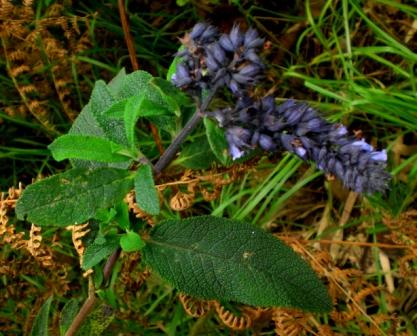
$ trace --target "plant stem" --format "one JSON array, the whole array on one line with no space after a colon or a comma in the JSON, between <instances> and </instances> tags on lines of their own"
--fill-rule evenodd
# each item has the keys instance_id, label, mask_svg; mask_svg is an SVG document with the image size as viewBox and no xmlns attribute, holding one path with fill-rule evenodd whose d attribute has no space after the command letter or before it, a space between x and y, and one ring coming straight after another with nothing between
<instances>
[{"instance_id":1,"label":"plant stem","mask_svg":"<svg viewBox=\"0 0 417 336\"><path fill-rule=\"evenodd\" d=\"M91 281L89 278L89 295L87 299L72 322L69 328L65 334L65 336L74 336L81 326L84 321L94 308L95 304L97 301L97 297L94 292L91 291ZM103 269L103 274L104 282L107 282L110 278L113 269L115 264L119 257L121 252L120 248L113 252L110 256L107 261Z\"/></svg>"},{"instance_id":2,"label":"plant stem","mask_svg":"<svg viewBox=\"0 0 417 336\"><path fill-rule=\"evenodd\" d=\"M205 110L206 110L214 96L217 90L217 87L214 87L204 99L201 105L197 109L197 110L181 131L176 137L157 162L154 167L154 171L157 176L170 164L177 153L181 145L188 136L198 125L201 121L204 115Z\"/></svg>"}]
</instances>

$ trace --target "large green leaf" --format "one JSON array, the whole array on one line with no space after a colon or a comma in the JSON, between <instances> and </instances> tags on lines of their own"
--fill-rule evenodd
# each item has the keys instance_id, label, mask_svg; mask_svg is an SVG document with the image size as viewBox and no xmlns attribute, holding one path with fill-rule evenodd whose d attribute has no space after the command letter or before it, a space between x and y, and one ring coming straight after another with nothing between
<instances>
[{"instance_id":1,"label":"large green leaf","mask_svg":"<svg viewBox=\"0 0 417 336\"><path fill-rule=\"evenodd\" d=\"M154 182L152 172L150 165L141 165L138 169L135 176L135 188L136 200L138 205L142 210L151 215L157 215L160 211L159 198Z\"/></svg>"},{"instance_id":2,"label":"large green leaf","mask_svg":"<svg viewBox=\"0 0 417 336\"><path fill-rule=\"evenodd\" d=\"M27 187L18 201L16 208L17 217L20 219L27 217L27 220L38 225L46 225L65 226L73 224L80 224L93 217L99 209L109 207L122 200L127 193L133 186L133 182L128 171L114 168L99 168L94 170L90 170L81 168L75 168L68 171L37 182Z\"/></svg>"},{"instance_id":3,"label":"large green leaf","mask_svg":"<svg viewBox=\"0 0 417 336\"><path fill-rule=\"evenodd\" d=\"M31 331L30 335L33 336L48 336L48 322L50 309L52 301L53 296L50 296L45 302L40 309L34 321Z\"/></svg>"},{"instance_id":4,"label":"large green leaf","mask_svg":"<svg viewBox=\"0 0 417 336\"><path fill-rule=\"evenodd\" d=\"M186 220L168 220L156 226L151 232L150 237L142 251L145 262L178 289L190 295L205 299L214 299L234 301L257 306L275 306L292 307L315 312L328 312L332 305L326 289L306 262L290 248L269 234L250 224L209 216L187 218Z\"/></svg>"},{"instance_id":5,"label":"large green leaf","mask_svg":"<svg viewBox=\"0 0 417 336\"><path fill-rule=\"evenodd\" d=\"M121 145L107 139L99 137L87 135L74 135L68 134L57 138L54 142L49 145L48 148L52 153L53 158L58 161L70 158L75 158L85 160L90 160L102 162L122 162L132 160L127 155L129 154L128 149ZM125 155L119 154L124 153Z\"/></svg>"}]
</instances>

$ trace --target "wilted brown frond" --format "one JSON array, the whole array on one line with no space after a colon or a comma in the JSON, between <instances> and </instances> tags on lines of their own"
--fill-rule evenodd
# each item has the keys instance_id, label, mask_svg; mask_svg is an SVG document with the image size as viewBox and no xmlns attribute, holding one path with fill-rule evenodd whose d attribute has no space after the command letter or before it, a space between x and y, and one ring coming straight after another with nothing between
<instances>
[{"instance_id":1,"label":"wilted brown frond","mask_svg":"<svg viewBox=\"0 0 417 336\"><path fill-rule=\"evenodd\" d=\"M88 222L84 224L77 225L73 225L66 227L66 229L71 231L72 235L72 241L77 253L79 256L79 260L80 266L82 265L83 261L83 256L85 251L85 247L82 238L87 235L90 231ZM94 271L90 269L83 273L84 278L93 273L93 272Z\"/></svg>"},{"instance_id":2,"label":"wilted brown frond","mask_svg":"<svg viewBox=\"0 0 417 336\"><path fill-rule=\"evenodd\" d=\"M308 315L296 310L283 308L274 309L272 318L275 324L275 329L276 335L281 336L292 336L305 335L306 331L310 329L307 325Z\"/></svg>"},{"instance_id":3,"label":"wilted brown frond","mask_svg":"<svg viewBox=\"0 0 417 336\"><path fill-rule=\"evenodd\" d=\"M7 0L2 0L0 8L0 36L2 44L0 55L4 58L8 73L21 99L21 104L5 111L12 115L19 114L23 116L30 114L49 130L54 130L51 120L53 104L48 104L48 100L57 98L69 120L73 120L79 107L73 104L77 101L71 98L76 94L74 79L72 75L72 68L77 65L77 71L80 75L90 71L90 66L86 64L79 64L76 56L86 50L90 45L88 34L88 17L64 16L64 5L55 3L48 7L40 18L35 15L33 2L26 0L20 5ZM79 25L81 20L86 28L81 31Z\"/></svg>"},{"instance_id":4,"label":"wilted brown frond","mask_svg":"<svg viewBox=\"0 0 417 336\"><path fill-rule=\"evenodd\" d=\"M30 237L27 243L26 248L29 252L42 266L46 268L50 268L53 264L52 255L51 251L47 248L43 247L41 244L42 241L41 228L36 226L37 225L32 224L30 232Z\"/></svg>"},{"instance_id":5,"label":"wilted brown frond","mask_svg":"<svg viewBox=\"0 0 417 336\"><path fill-rule=\"evenodd\" d=\"M20 249L26 247L26 242L24 239L24 232L20 232L16 233L16 229L14 225L9 223L8 211L14 208L16 200L18 199L23 190L22 186L20 183L18 189L13 187L9 189L7 196L3 193L1 193L0 198L0 236L5 244L10 244L13 249Z\"/></svg>"},{"instance_id":6,"label":"wilted brown frond","mask_svg":"<svg viewBox=\"0 0 417 336\"><path fill-rule=\"evenodd\" d=\"M211 306L211 302L197 299L182 293L180 293L179 296L180 301L183 307L187 314L193 317L200 317L204 315L210 310Z\"/></svg>"},{"instance_id":7,"label":"wilted brown frond","mask_svg":"<svg viewBox=\"0 0 417 336\"><path fill-rule=\"evenodd\" d=\"M215 300L214 306L220 320L228 327L233 330L242 330L250 328L252 326L253 322L250 316L243 310L239 316L228 310L222 305Z\"/></svg>"},{"instance_id":8,"label":"wilted brown frond","mask_svg":"<svg viewBox=\"0 0 417 336\"><path fill-rule=\"evenodd\" d=\"M131 190L126 196L124 200L127 203L129 211L133 212L135 214L136 218L139 218L145 220L149 225L153 226L154 222L152 216L151 216L146 213L141 209L140 209L135 200L135 192Z\"/></svg>"}]
</instances>

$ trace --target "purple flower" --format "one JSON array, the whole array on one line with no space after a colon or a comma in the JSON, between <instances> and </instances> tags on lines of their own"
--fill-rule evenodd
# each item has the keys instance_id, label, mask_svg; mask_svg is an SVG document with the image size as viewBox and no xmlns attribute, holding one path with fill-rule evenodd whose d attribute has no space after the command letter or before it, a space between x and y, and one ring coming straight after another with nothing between
<instances>
[{"instance_id":1,"label":"purple flower","mask_svg":"<svg viewBox=\"0 0 417 336\"><path fill-rule=\"evenodd\" d=\"M222 119L222 127L226 128L226 137L229 144L229 149L233 159L239 158L255 146L267 151L275 151L281 148L295 154L305 161L315 162L319 169L338 178L348 188L361 193L372 193L386 190L390 176L385 170L387 156L385 150L377 151L363 139L358 139L349 135L347 129L339 124L333 124L325 120L312 108L305 103L299 103L293 100L289 100L279 106L275 104L273 97L266 97L259 101L253 101L249 99L240 99L235 108L216 111L218 119Z\"/></svg>"}]
</instances>

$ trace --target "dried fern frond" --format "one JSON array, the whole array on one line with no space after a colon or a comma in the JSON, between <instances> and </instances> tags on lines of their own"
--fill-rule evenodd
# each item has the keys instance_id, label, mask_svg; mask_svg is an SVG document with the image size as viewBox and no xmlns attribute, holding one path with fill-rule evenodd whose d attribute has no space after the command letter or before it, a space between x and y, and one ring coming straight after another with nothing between
<instances>
[{"instance_id":1,"label":"dried fern frond","mask_svg":"<svg viewBox=\"0 0 417 336\"><path fill-rule=\"evenodd\" d=\"M90 224L86 223L84 224L67 226L66 229L72 232L72 241L79 258L80 267L83 263L83 256L85 251L85 247L82 238L87 235L90 231L89 225ZM93 273L93 271L94 270L90 269L83 273L84 278L85 277L86 277Z\"/></svg>"},{"instance_id":2,"label":"dried fern frond","mask_svg":"<svg viewBox=\"0 0 417 336\"><path fill-rule=\"evenodd\" d=\"M2 238L3 242L7 244L10 244L13 249L20 249L26 247L26 242L24 239L24 232L19 232L17 233L14 225L9 223L8 211L9 211L15 207L15 202L19 198L23 190L21 183L17 189L13 187L8 190L7 196L3 193L0 194L0 238Z\"/></svg>"},{"instance_id":3,"label":"dried fern frond","mask_svg":"<svg viewBox=\"0 0 417 336\"><path fill-rule=\"evenodd\" d=\"M292 336L305 335L307 331L311 329L308 326L308 320L307 316L303 313L297 310L282 308L276 308L273 312L273 316L272 318L275 324L275 331L278 336Z\"/></svg>"},{"instance_id":4,"label":"dried fern frond","mask_svg":"<svg viewBox=\"0 0 417 336\"><path fill-rule=\"evenodd\" d=\"M139 218L145 220L149 225L153 226L154 224L153 217L141 210L135 201L135 195L134 191L130 191L126 196L124 200L128 206L129 211L133 212L135 214L136 218Z\"/></svg>"},{"instance_id":5,"label":"dried fern frond","mask_svg":"<svg viewBox=\"0 0 417 336\"><path fill-rule=\"evenodd\" d=\"M240 316L235 315L234 313L226 309L224 306L215 301L214 306L219 318L227 327L233 330L244 330L252 327L252 320L250 316L246 312L242 312L242 315Z\"/></svg>"},{"instance_id":6,"label":"dried fern frond","mask_svg":"<svg viewBox=\"0 0 417 336\"><path fill-rule=\"evenodd\" d=\"M179 293L179 298L182 305L187 314L193 317L200 317L204 315L210 310L211 306L211 302L202 300L199 300L185 294L181 293L180 295Z\"/></svg>"},{"instance_id":7,"label":"dried fern frond","mask_svg":"<svg viewBox=\"0 0 417 336\"><path fill-rule=\"evenodd\" d=\"M175 211L183 211L191 207L192 206L195 199L194 195L178 191L170 200L170 207Z\"/></svg>"},{"instance_id":8,"label":"dried fern frond","mask_svg":"<svg viewBox=\"0 0 417 336\"><path fill-rule=\"evenodd\" d=\"M40 262L43 267L48 268L52 267L53 264L52 255L48 249L42 248L41 244L42 240L41 228L36 226L37 225L32 224L30 232L30 235L26 248L33 257L39 262Z\"/></svg>"}]
</instances>

